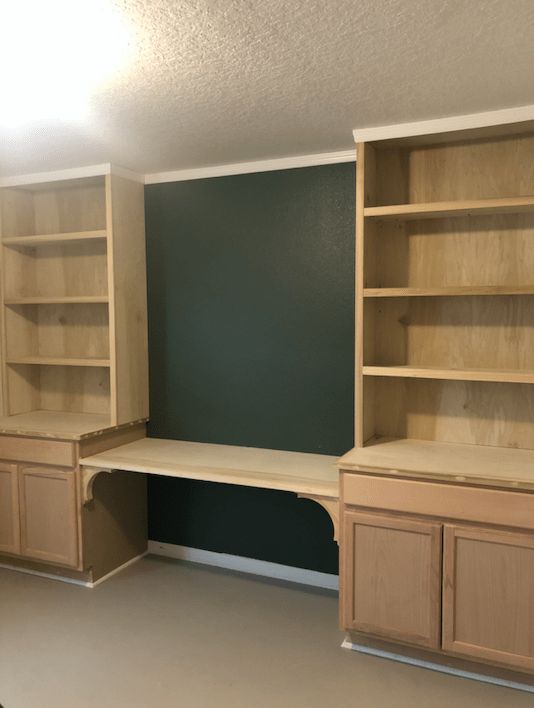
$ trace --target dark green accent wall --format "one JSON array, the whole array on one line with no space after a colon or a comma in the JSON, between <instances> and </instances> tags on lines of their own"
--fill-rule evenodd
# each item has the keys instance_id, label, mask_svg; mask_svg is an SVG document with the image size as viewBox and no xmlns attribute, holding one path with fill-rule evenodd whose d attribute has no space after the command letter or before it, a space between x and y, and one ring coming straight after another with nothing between
<instances>
[{"instance_id":1,"label":"dark green accent wall","mask_svg":"<svg viewBox=\"0 0 534 708\"><path fill-rule=\"evenodd\" d=\"M150 378L150 436L338 455L353 447L354 297L354 164L343 164L146 186ZM327 572L337 572L337 546L333 541L329 517L319 506L289 493L154 477L149 480L149 536L155 540L250 557Z\"/></svg>"}]
</instances>

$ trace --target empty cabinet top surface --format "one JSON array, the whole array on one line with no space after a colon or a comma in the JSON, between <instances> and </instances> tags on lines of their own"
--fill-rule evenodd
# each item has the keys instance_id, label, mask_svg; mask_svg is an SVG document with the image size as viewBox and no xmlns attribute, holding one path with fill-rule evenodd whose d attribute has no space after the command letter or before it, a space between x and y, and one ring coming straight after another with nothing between
<instances>
[{"instance_id":1,"label":"empty cabinet top surface","mask_svg":"<svg viewBox=\"0 0 534 708\"><path fill-rule=\"evenodd\" d=\"M534 450L519 449L407 439L391 439L384 438L372 441L362 448L354 448L339 460L339 468L347 471L366 472L392 476L419 477L445 481L528 490L534 490Z\"/></svg>"}]
</instances>

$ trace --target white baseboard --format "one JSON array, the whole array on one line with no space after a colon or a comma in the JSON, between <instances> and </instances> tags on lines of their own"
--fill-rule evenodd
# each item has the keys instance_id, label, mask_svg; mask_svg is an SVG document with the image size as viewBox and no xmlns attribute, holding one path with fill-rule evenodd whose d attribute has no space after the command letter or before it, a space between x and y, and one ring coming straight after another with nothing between
<instances>
[{"instance_id":1,"label":"white baseboard","mask_svg":"<svg viewBox=\"0 0 534 708\"><path fill-rule=\"evenodd\" d=\"M91 589L97 586L147 555L148 551L145 552L131 559L94 582L86 581L79 579L69 577L45 572L8 564L0 563L0 568L6 569L26 574L75 585Z\"/></svg>"},{"instance_id":2,"label":"white baseboard","mask_svg":"<svg viewBox=\"0 0 534 708\"><path fill-rule=\"evenodd\" d=\"M531 693L534 693L534 686L487 675L460 669L433 662L417 659L412 657L351 642L350 639L345 639L341 646L345 649L348 649L362 653L403 663L447 674L491 684Z\"/></svg>"},{"instance_id":3,"label":"white baseboard","mask_svg":"<svg viewBox=\"0 0 534 708\"><path fill-rule=\"evenodd\" d=\"M148 541L148 553L179 560L183 560L205 565L213 566L250 574L331 590L338 590L339 580L337 575L304 569L222 553L215 552L155 541Z\"/></svg>"},{"instance_id":4,"label":"white baseboard","mask_svg":"<svg viewBox=\"0 0 534 708\"><path fill-rule=\"evenodd\" d=\"M141 554L131 559L108 573L100 578L96 581L92 583L87 583L85 587L93 588L99 585L120 572L137 562L144 557L150 552L147 550Z\"/></svg>"}]
</instances>

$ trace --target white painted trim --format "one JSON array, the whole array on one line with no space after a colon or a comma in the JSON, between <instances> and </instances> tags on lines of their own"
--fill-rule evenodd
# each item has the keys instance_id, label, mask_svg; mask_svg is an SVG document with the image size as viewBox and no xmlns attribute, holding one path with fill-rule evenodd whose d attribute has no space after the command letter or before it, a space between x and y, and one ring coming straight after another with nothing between
<instances>
[{"instance_id":1,"label":"white painted trim","mask_svg":"<svg viewBox=\"0 0 534 708\"><path fill-rule=\"evenodd\" d=\"M304 569L222 553L215 552L172 544L148 540L148 550L150 554L206 565L223 568L249 574L257 575L325 589L338 590L339 580L337 575Z\"/></svg>"},{"instance_id":2,"label":"white painted trim","mask_svg":"<svg viewBox=\"0 0 534 708\"><path fill-rule=\"evenodd\" d=\"M437 663L418 659L408 656L366 646L351 642L350 639L345 639L341 646L343 648L374 656L391 660L406 664L459 677L500 686L531 693L534 693L534 686L487 675L460 669Z\"/></svg>"},{"instance_id":3,"label":"white painted trim","mask_svg":"<svg viewBox=\"0 0 534 708\"><path fill-rule=\"evenodd\" d=\"M91 589L99 585L108 579L140 560L148 554L148 550L143 553L131 559L94 582L86 581L79 579L53 574L13 565L0 563L0 568L11 570L22 573L75 585Z\"/></svg>"},{"instance_id":4,"label":"white painted trim","mask_svg":"<svg viewBox=\"0 0 534 708\"><path fill-rule=\"evenodd\" d=\"M502 125L534 120L534 104L472 114L459 115L429 120L405 123L354 129L353 134L355 142L364 142L431 134L480 128Z\"/></svg>"},{"instance_id":5,"label":"white painted trim","mask_svg":"<svg viewBox=\"0 0 534 708\"><path fill-rule=\"evenodd\" d=\"M356 160L355 151L351 149L342 151L302 155L270 159L219 165L155 173L145 175L145 184L155 184L168 182L183 181L252 173L299 168L322 165L352 162Z\"/></svg>"},{"instance_id":6,"label":"white painted trim","mask_svg":"<svg viewBox=\"0 0 534 708\"><path fill-rule=\"evenodd\" d=\"M96 581L92 583L88 583L86 587L94 588L106 581L110 578L121 572L128 567L136 563L147 555L150 552L147 550L141 554L131 559L115 569L100 578Z\"/></svg>"},{"instance_id":7,"label":"white painted trim","mask_svg":"<svg viewBox=\"0 0 534 708\"><path fill-rule=\"evenodd\" d=\"M22 185L46 183L51 182L100 176L104 176L110 174L115 174L144 184L144 176L124 168L108 163L100 164L55 171L36 173L0 178L0 187L13 187Z\"/></svg>"}]
</instances>

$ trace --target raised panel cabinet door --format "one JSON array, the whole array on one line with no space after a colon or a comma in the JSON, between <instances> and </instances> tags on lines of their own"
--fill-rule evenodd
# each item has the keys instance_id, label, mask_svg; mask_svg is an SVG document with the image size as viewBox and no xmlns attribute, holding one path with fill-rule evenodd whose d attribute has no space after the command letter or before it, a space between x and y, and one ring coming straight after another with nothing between
<instances>
[{"instance_id":1,"label":"raised panel cabinet door","mask_svg":"<svg viewBox=\"0 0 534 708\"><path fill-rule=\"evenodd\" d=\"M444 650L511 666L528 671L534 670L534 535L470 527L446 525L444 535L443 644Z\"/></svg>"},{"instance_id":2,"label":"raised panel cabinet door","mask_svg":"<svg viewBox=\"0 0 534 708\"><path fill-rule=\"evenodd\" d=\"M21 526L21 555L48 562L75 567L78 565L78 532L75 472L43 467L20 467L19 472L19 487Z\"/></svg>"},{"instance_id":3,"label":"raised panel cabinet door","mask_svg":"<svg viewBox=\"0 0 534 708\"><path fill-rule=\"evenodd\" d=\"M20 553L20 537L19 514L17 472L17 466L4 463L0 463L0 552L15 554Z\"/></svg>"},{"instance_id":4,"label":"raised panel cabinet door","mask_svg":"<svg viewBox=\"0 0 534 708\"><path fill-rule=\"evenodd\" d=\"M441 524L384 515L345 511L342 544L341 616L344 628L417 645L436 648L440 646L441 600Z\"/></svg>"}]
</instances>

